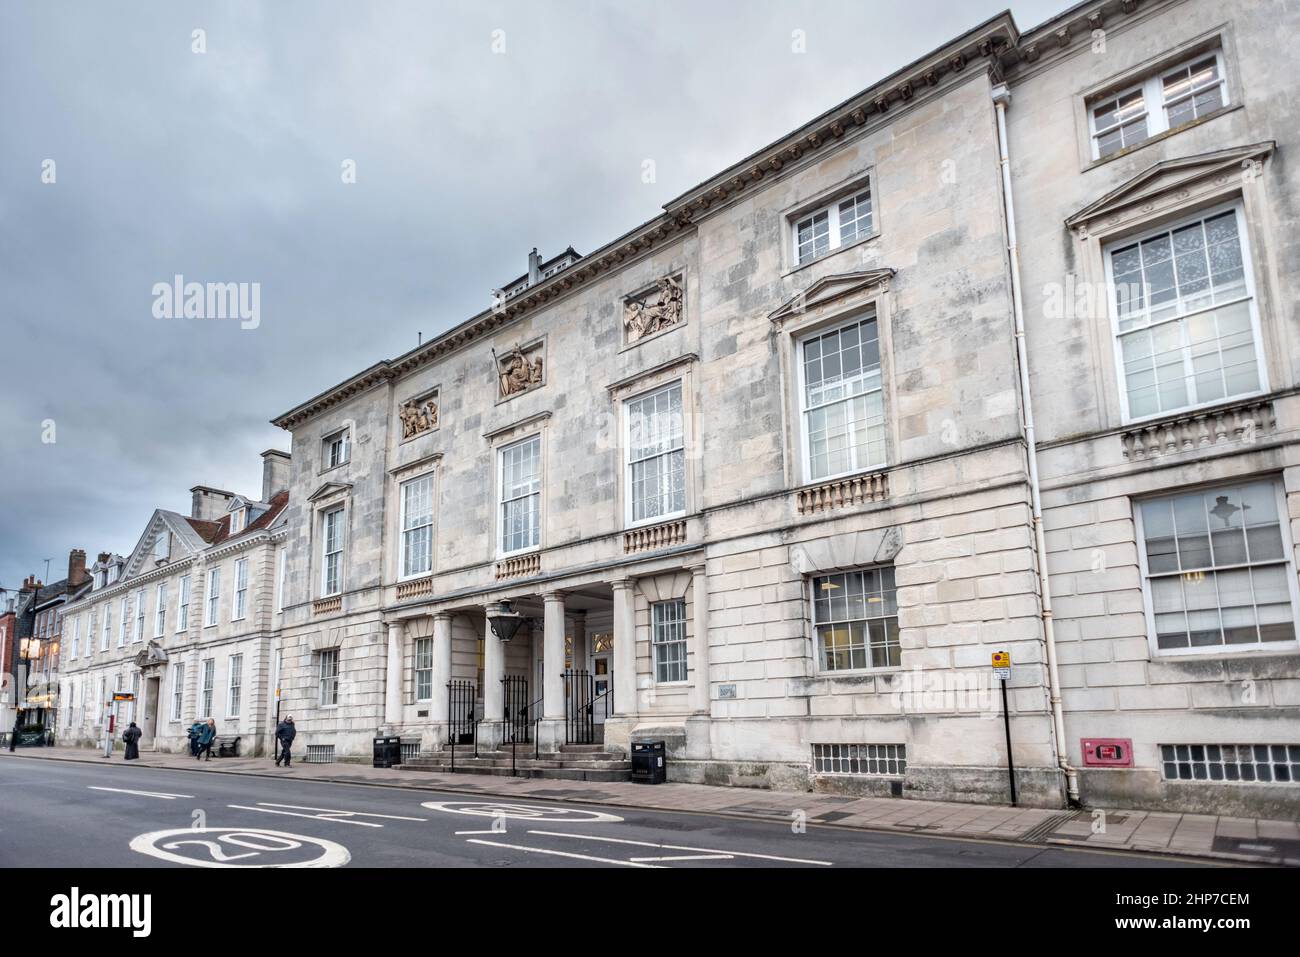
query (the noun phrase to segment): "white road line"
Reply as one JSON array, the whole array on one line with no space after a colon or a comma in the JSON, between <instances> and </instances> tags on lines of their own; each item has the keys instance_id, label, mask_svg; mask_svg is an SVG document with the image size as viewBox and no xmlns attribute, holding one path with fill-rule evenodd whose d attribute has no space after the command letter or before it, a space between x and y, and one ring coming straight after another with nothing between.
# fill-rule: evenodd
<instances>
[{"instance_id":1,"label":"white road line","mask_svg":"<svg viewBox=\"0 0 1300 957\"><path fill-rule=\"evenodd\" d=\"M258 802L259 806L265 807L280 808L321 812L323 814L337 815L350 817L355 816L370 817L417 822L424 822L428 819L422 818L381 814L369 812L360 812L335 809L327 809L312 807L280 804L271 802Z\"/></svg>"},{"instance_id":2,"label":"white road line","mask_svg":"<svg viewBox=\"0 0 1300 957\"><path fill-rule=\"evenodd\" d=\"M152 792L108 787L92 786L88 786L88 789L152 797L170 800L181 798L194 799L194 796L185 794L176 794L160 792Z\"/></svg>"},{"instance_id":3,"label":"white road line","mask_svg":"<svg viewBox=\"0 0 1300 957\"><path fill-rule=\"evenodd\" d=\"M502 831L486 830L471 830L469 831L457 831L453 833L457 836L474 835L502 834L500 833L506 833Z\"/></svg>"},{"instance_id":4,"label":"white road line","mask_svg":"<svg viewBox=\"0 0 1300 957\"><path fill-rule=\"evenodd\" d=\"M570 832L554 832L538 830L528 830L530 834L639 846L665 850L675 850L751 858L781 862L825 866L833 866L833 862L792 858L746 852L663 844L626 839L578 834Z\"/></svg>"},{"instance_id":5,"label":"white road line","mask_svg":"<svg viewBox=\"0 0 1300 957\"><path fill-rule=\"evenodd\" d=\"M695 855L684 855L653 857L638 857L628 858L633 862L685 861L694 860L734 860L733 854L697 854Z\"/></svg>"},{"instance_id":6,"label":"white road line","mask_svg":"<svg viewBox=\"0 0 1300 957\"><path fill-rule=\"evenodd\" d=\"M484 840L471 838L467 843L517 850L527 853L534 853L622 866L642 868L656 868L658 865L591 856L582 854Z\"/></svg>"},{"instance_id":7,"label":"white road line","mask_svg":"<svg viewBox=\"0 0 1300 957\"><path fill-rule=\"evenodd\" d=\"M299 813L285 810L277 810L266 807L245 806L239 805L226 805L233 809L240 809L289 816L294 816L304 818L378 828L382 828L384 825L370 822L360 821L325 815Z\"/></svg>"}]
</instances>

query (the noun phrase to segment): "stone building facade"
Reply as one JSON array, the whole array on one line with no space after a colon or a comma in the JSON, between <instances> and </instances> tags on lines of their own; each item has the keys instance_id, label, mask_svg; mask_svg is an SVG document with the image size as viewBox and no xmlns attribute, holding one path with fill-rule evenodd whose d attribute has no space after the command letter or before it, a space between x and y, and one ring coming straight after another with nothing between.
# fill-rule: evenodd
<instances>
[{"instance_id":1,"label":"stone building facade","mask_svg":"<svg viewBox=\"0 0 1300 957\"><path fill-rule=\"evenodd\" d=\"M115 738L131 720L141 728L143 750L182 751L188 747L187 729L196 720L214 719L222 738L238 738L241 755L272 753L279 660L279 605L289 461L285 452L263 452L264 478L260 497L244 496L204 486L193 487L191 515L156 509L130 556L102 554L91 570L91 588L63 609L63 661L58 734L61 742L94 746L102 743L105 721L114 691L133 692L135 701L116 704Z\"/></svg>"},{"instance_id":2,"label":"stone building facade","mask_svg":"<svg viewBox=\"0 0 1300 957\"><path fill-rule=\"evenodd\" d=\"M1019 799L1044 806L1080 801L1294 809L1296 751L1296 518L1294 254L1286 227L1294 217L1294 174L1278 163L1297 127L1278 84L1277 3L1229 16L1205 1L1086 2L1023 35L1008 14L993 18L668 203L653 219L584 257L567 249L563 267L515 284L489 308L407 354L376 364L275 419L293 437L283 629L284 702L314 759L367 755L375 732L400 734L413 751L440 749L458 718L449 698L471 687L478 734L489 745L512 733L506 715L526 712L544 749L567 742L576 696L590 695L609 750L646 735L668 741L671 779L972 800L1007 799L1007 749L992 653L1011 654L1008 707ZM1125 269L1170 222L1229 211L1256 256L1218 292L1189 288L1172 308L1155 274L1141 278L1142 300L1098 298L1084 317L1065 293ZM1169 517L1220 494L1259 517L1238 530L1268 557L1219 567L1169 564ZM1234 309L1216 347L1178 346L1201 392L1182 402L1157 365L1154 412L1137 345L1119 340L1154 321L1185 324L1222 301ZM1244 604L1217 607L1220 641L1173 629L1182 584L1241 571L1260 577L1253 642L1244 641ZM508 642L489 625L506 603L523 624ZM1239 361L1243 313L1258 366L1253 384ZM1206 58L1229 80L1216 106ZM1249 744L1230 779L1223 747ZM1226 250L1226 220L1214 221L1214 252ZM1144 110L1133 90L1168 99ZM1116 357L1132 363L1121 388Z\"/></svg>"}]
</instances>

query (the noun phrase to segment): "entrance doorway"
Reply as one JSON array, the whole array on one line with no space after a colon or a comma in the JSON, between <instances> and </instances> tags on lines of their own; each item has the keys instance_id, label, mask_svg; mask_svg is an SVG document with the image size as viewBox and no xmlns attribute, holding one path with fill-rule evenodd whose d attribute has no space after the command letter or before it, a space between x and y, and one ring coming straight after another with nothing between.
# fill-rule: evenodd
<instances>
[{"instance_id":1,"label":"entrance doorway","mask_svg":"<svg viewBox=\"0 0 1300 957\"><path fill-rule=\"evenodd\" d=\"M610 706L612 682L612 661L613 639L612 634L595 633L590 636L591 642L592 673L594 681L593 720L597 724L603 724L612 711Z\"/></svg>"},{"instance_id":2,"label":"entrance doorway","mask_svg":"<svg viewBox=\"0 0 1300 957\"><path fill-rule=\"evenodd\" d=\"M141 728L141 746L147 749L154 749L158 717L158 705L160 689L160 676L150 676L145 679L144 707Z\"/></svg>"}]
</instances>

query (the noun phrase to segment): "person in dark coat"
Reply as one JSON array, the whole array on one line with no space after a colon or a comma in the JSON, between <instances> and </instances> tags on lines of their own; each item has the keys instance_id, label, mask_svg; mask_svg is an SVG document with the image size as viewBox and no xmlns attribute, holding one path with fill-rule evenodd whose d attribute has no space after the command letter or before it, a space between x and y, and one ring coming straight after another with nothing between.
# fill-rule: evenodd
<instances>
[{"instance_id":1,"label":"person in dark coat","mask_svg":"<svg viewBox=\"0 0 1300 957\"><path fill-rule=\"evenodd\" d=\"M275 763L279 767L282 761L285 767L291 766L291 746L296 735L296 730L292 716L288 716L276 726L276 737L281 747Z\"/></svg>"},{"instance_id":2,"label":"person in dark coat","mask_svg":"<svg viewBox=\"0 0 1300 957\"><path fill-rule=\"evenodd\" d=\"M199 748L199 738L204 726L203 722L195 720L191 725L188 734L189 743L191 755L197 757Z\"/></svg>"},{"instance_id":3,"label":"person in dark coat","mask_svg":"<svg viewBox=\"0 0 1300 957\"><path fill-rule=\"evenodd\" d=\"M213 744L217 736L217 731L214 719L210 719L203 725L198 738L199 749L195 759L203 760L206 753L206 760L210 761Z\"/></svg>"},{"instance_id":4,"label":"person in dark coat","mask_svg":"<svg viewBox=\"0 0 1300 957\"><path fill-rule=\"evenodd\" d=\"M135 722L131 722L128 727L123 733L123 740L125 743L125 760L139 759L139 753L138 742L142 734Z\"/></svg>"}]
</instances>

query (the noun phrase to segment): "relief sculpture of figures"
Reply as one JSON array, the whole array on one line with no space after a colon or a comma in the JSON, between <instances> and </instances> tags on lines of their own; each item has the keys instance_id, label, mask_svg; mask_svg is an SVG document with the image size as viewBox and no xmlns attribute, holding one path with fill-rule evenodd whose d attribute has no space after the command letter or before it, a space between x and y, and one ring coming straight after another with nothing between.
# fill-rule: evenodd
<instances>
[{"instance_id":1,"label":"relief sculpture of figures","mask_svg":"<svg viewBox=\"0 0 1300 957\"><path fill-rule=\"evenodd\" d=\"M684 297L682 286L673 276L659 279L657 300L651 304L641 300L633 300L625 304L624 322L629 342L634 342L646 336L681 322Z\"/></svg>"},{"instance_id":2,"label":"relief sculpture of figures","mask_svg":"<svg viewBox=\"0 0 1300 957\"><path fill-rule=\"evenodd\" d=\"M540 353L530 362L521 349L517 346L498 360L500 396L504 397L522 392L541 383L542 379L543 361Z\"/></svg>"},{"instance_id":3,"label":"relief sculpture of figures","mask_svg":"<svg viewBox=\"0 0 1300 957\"><path fill-rule=\"evenodd\" d=\"M401 407L400 413L403 429L403 438L410 438L436 427L438 423L438 407L436 402L432 400L412 400Z\"/></svg>"}]
</instances>

